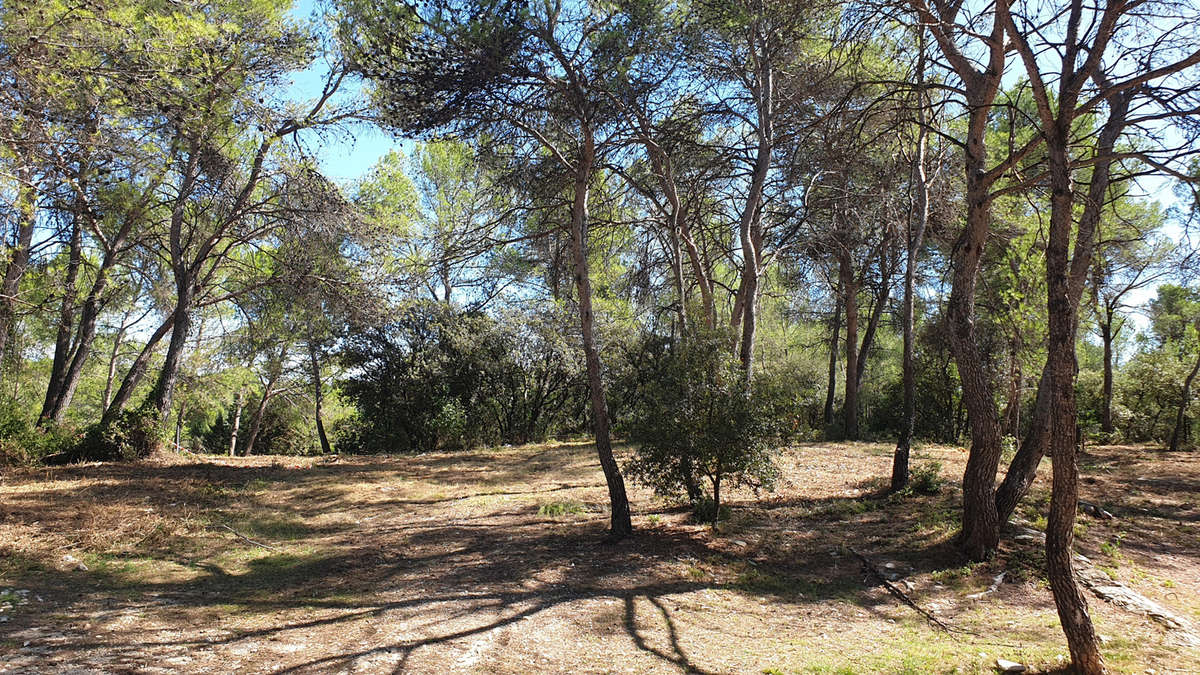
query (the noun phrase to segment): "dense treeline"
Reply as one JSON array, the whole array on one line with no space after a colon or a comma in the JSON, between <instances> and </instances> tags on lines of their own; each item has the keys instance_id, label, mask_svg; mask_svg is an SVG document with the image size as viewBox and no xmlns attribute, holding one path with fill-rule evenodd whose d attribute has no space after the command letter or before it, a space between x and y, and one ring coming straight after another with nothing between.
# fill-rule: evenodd
<instances>
[{"instance_id":1,"label":"dense treeline","mask_svg":"<svg viewBox=\"0 0 1200 675\"><path fill-rule=\"evenodd\" d=\"M892 489L904 489L914 440L967 445L961 544L966 557L988 558L1044 455L1056 458L1048 544L1051 578L1076 665L1091 673L1103 665L1069 570L1078 440L1193 446L1200 422L1189 406L1200 364L1200 304L1186 235L1197 201L1197 8L1187 2L1061 3L828 2L540 2L433 0L412 5L346 0L307 20L285 0L104 0L86 3L7 3L0 11L0 158L4 247L0 262L0 447L7 462L141 457L163 444L208 453L414 452L582 435L593 439L609 486L614 537L631 530L622 471L719 517L721 483L770 487L772 448L795 439L897 439ZM373 124L407 139L352 184L322 176L321 149ZM615 460L613 433L634 445L628 467Z\"/></svg>"}]
</instances>

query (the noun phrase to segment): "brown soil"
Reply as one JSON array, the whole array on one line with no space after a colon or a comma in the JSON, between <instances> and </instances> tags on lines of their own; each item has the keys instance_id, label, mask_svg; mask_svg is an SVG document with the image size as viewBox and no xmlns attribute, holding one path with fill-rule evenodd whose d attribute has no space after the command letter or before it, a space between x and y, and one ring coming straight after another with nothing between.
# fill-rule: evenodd
<instances>
[{"instance_id":1,"label":"brown soil","mask_svg":"<svg viewBox=\"0 0 1200 675\"><path fill-rule=\"evenodd\" d=\"M617 544L602 544L607 519L602 475L587 444L556 444L406 457L342 457L334 461L277 457L227 458L163 455L142 463L8 470L0 481L0 672L717 672L993 672L997 656L1045 671L1060 666L1066 653L1036 544L1008 537L995 562L966 566L953 547L963 452L954 448L923 448L917 462L939 460L948 483L936 496L887 497L880 493L892 450L887 444L803 445L781 455L784 481L773 495L733 494L734 515L717 533L642 489L633 489L636 536ZM1200 625L1200 456L1127 447L1092 448L1083 460L1085 497L1117 515L1111 522L1081 516L1079 549L1116 578ZM1200 662L1200 652L1156 623L1093 599L1092 608L1111 668L1119 672L1189 672ZM853 550L865 555L916 602L954 630L938 629L867 576ZM1048 496L1044 475L1018 516L1036 527ZM984 593L1002 571L1007 575L994 592Z\"/></svg>"}]
</instances>

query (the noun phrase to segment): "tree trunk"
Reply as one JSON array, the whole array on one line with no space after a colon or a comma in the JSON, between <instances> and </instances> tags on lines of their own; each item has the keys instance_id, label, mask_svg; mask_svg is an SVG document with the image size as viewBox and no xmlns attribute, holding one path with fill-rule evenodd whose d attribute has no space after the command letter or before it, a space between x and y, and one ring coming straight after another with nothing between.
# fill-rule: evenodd
<instances>
[{"instance_id":1,"label":"tree trunk","mask_svg":"<svg viewBox=\"0 0 1200 675\"><path fill-rule=\"evenodd\" d=\"M321 447L322 454L332 454L332 449L323 422L323 384L319 356L316 348L310 340L309 347L310 362L314 392L314 414L316 427Z\"/></svg>"},{"instance_id":2,"label":"tree trunk","mask_svg":"<svg viewBox=\"0 0 1200 675\"><path fill-rule=\"evenodd\" d=\"M1103 673L1104 667L1098 640L1088 613L1086 600L1076 582L1072 566L1073 530L1078 501L1078 468L1077 464L1075 379L1077 366L1075 350L1078 302L1072 302L1068 255L1072 229L1073 193L1065 130L1057 128L1047 142L1052 193L1052 210L1046 249L1047 306L1049 320L1047 368L1050 387L1050 422L1049 447L1053 460L1053 483L1046 543L1047 570L1057 610L1075 668L1082 673Z\"/></svg>"},{"instance_id":3,"label":"tree trunk","mask_svg":"<svg viewBox=\"0 0 1200 675\"><path fill-rule=\"evenodd\" d=\"M839 345L839 336L841 327L842 292L840 284L835 291L835 307L832 319L829 350L828 381L824 412L824 422L827 439L830 435L834 420L834 407L836 392L837 364Z\"/></svg>"},{"instance_id":4,"label":"tree trunk","mask_svg":"<svg viewBox=\"0 0 1200 675\"><path fill-rule=\"evenodd\" d=\"M191 317L192 291L190 278L177 281L177 304L173 311L174 323L170 343L159 376L148 400L158 416L160 423L164 422L169 411L187 338L191 327Z\"/></svg>"},{"instance_id":5,"label":"tree trunk","mask_svg":"<svg viewBox=\"0 0 1200 675\"><path fill-rule=\"evenodd\" d=\"M951 341L962 385L962 399L970 422L971 444L963 479L963 528L960 543L968 558L975 561L988 560L998 547L1000 522L996 510L994 487L1001 451L999 424L992 386L977 339L975 323L975 293L983 254L990 230L990 181L986 180L986 157L984 144L989 106L973 105L970 109L965 163L967 192L966 226L952 249L953 272L951 293L947 308Z\"/></svg>"},{"instance_id":6,"label":"tree trunk","mask_svg":"<svg viewBox=\"0 0 1200 675\"><path fill-rule=\"evenodd\" d=\"M630 509L623 479L612 450L605 390L602 378L602 367L596 342L591 287L587 254L588 195L595 157L594 141L589 128L585 133L576 170L574 199L572 208L571 243L574 279L578 298L582 340L585 359L597 453L608 487L611 511L610 538L619 539L632 534Z\"/></svg>"},{"instance_id":7,"label":"tree trunk","mask_svg":"<svg viewBox=\"0 0 1200 675\"><path fill-rule=\"evenodd\" d=\"M229 456L235 456L237 447L238 437L244 405L244 386L239 388L236 400L235 409L235 414L231 430L229 445Z\"/></svg>"},{"instance_id":8,"label":"tree trunk","mask_svg":"<svg viewBox=\"0 0 1200 675\"><path fill-rule=\"evenodd\" d=\"M249 457L253 452L255 443L261 430L261 424L267 405L272 394L272 390L274 383L274 377L265 384L263 394L251 420L248 434L243 454Z\"/></svg>"},{"instance_id":9,"label":"tree trunk","mask_svg":"<svg viewBox=\"0 0 1200 675\"><path fill-rule=\"evenodd\" d=\"M929 218L929 185L925 165L928 133L925 123L924 75L925 71L925 33L922 27L918 36L919 53L918 60L918 131L916 155L913 170L915 181L914 227L912 217L907 222L910 226L906 236L906 260L902 317L903 347L902 363L903 377L903 416L899 438L895 449L890 487L893 492L903 489L908 484L911 440L915 429L916 406L915 353L915 283L917 259L921 249Z\"/></svg>"},{"instance_id":10,"label":"tree trunk","mask_svg":"<svg viewBox=\"0 0 1200 675\"><path fill-rule=\"evenodd\" d=\"M150 359L157 345L167 333L173 329L176 314L172 313L163 322L150 337L139 354L131 365L111 403L105 410L100 424L106 426L112 423L124 409L144 375Z\"/></svg>"},{"instance_id":11,"label":"tree trunk","mask_svg":"<svg viewBox=\"0 0 1200 675\"><path fill-rule=\"evenodd\" d=\"M4 359L15 327L16 307L21 281L29 264L33 234L36 226L37 202L37 188L33 181L32 171L27 168L18 168L18 193L15 205L18 220L16 242L10 256L3 280L0 284L0 364Z\"/></svg>"},{"instance_id":12,"label":"tree trunk","mask_svg":"<svg viewBox=\"0 0 1200 675\"><path fill-rule=\"evenodd\" d=\"M1103 378L1101 412L1101 431L1106 434L1112 434L1114 430L1112 415L1113 385L1113 348L1114 336L1112 328L1114 321L1113 311L1107 308L1101 320L1101 334L1103 345Z\"/></svg>"},{"instance_id":13,"label":"tree trunk","mask_svg":"<svg viewBox=\"0 0 1200 675\"><path fill-rule=\"evenodd\" d=\"M72 358L72 335L75 326L74 322L78 275L82 259L82 229L80 221L78 217L73 219L69 248L67 270L62 286L62 296L52 366L43 405L37 421L39 427L45 427L50 420L52 411L64 385L68 366Z\"/></svg>"},{"instance_id":14,"label":"tree trunk","mask_svg":"<svg viewBox=\"0 0 1200 675\"><path fill-rule=\"evenodd\" d=\"M115 336L110 354L102 403L102 410L107 410L112 400L112 390L115 379L116 370L119 353L128 325L128 319L131 312L127 310L122 319L121 324Z\"/></svg>"},{"instance_id":15,"label":"tree trunk","mask_svg":"<svg viewBox=\"0 0 1200 675\"><path fill-rule=\"evenodd\" d=\"M1200 369L1200 355L1198 355L1194 367L1189 373L1182 388L1180 402L1177 412L1176 419L1172 434L1170 440L1168 449L1171 453L1178 451L1181 437L1185 432L1185 417L1190 397L1190 390L1194 379Z\"/></svg>"},{"instance_id":16,"label":"tree trunk","mask_svg":"<svg viewBox=\"0 0 1200 675\"><path fill-rule=\"evenodd\" d=\"M848 253L842 253L839 263L839 284L842 288L846 319L845 356L845 384L843 408L844 438L848 440L859 440L857 401L858 379L857 373L858 359L857 353L858 341L857 287Z\"/></svg>"}]
</instances>

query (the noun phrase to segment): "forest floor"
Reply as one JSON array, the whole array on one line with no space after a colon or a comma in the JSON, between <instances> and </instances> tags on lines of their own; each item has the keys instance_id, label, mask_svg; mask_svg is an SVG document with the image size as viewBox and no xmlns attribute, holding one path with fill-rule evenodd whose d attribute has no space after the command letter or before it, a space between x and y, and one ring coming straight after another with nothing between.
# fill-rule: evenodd
<instances>
[{"instance_id":1,"label":"forest floor","mask_svg":"<svg viewBox=\"0 0 1200 675\"><path fill-rule=\"evenodd\" d=\"M890 467L891 444L806 444L784 451L780 489L770 495L732 494L733 517L716 532L641 488L632 488L636 536L616 544L601 544L607 524L605 488L591 445L566 443L403 457L231 458L165 454L143 462L5 471L0 482L0 672L664 672L771 673L994 672L997 657L1051 672L1067 654L1035 541L1008 536L994 562L966 566L953 547L964 453L953 447L920 447L916 463L939 460L948 483L937 496L886 497L881 491ZM1096 447L1083 456L1083 496L1117 516L1108 522L1080 514L1078 549L1107 573L1200 626L1200 455L1129 447ZM1200 650L1149 619L1088 596L1109 665L1116 672L1196 672ZM866 574L854 551L863 554L915 602L953 630L940 630ZM1045 526L1048 465L1019 515L1029 527Z\"/></svg>"}]
</instances>

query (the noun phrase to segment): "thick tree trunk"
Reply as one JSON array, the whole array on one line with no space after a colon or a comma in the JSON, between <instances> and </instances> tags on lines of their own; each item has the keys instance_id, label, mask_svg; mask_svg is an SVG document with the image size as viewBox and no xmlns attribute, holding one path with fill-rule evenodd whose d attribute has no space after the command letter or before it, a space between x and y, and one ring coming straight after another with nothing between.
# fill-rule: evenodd
<instances>
[{"instance_id":1,"label":"thick tree trunk","mask_svg":"<svg viewBox=\"0 0 1200 675\"><path fill-rule=\"evenodd\" d=\"M834 408L836 392L837 366L841 325L842 293L840 284L835 291L835 307L832 319L829 348L829 357L826 398L824 408L824 422L826 437L830 436L834 421Z\"/></svg>"},{"instance_id":2,"label":"thick tree trunk","mask_svg":"<svg viewBox=\"0 0 1200 675\"><path fill-rule=\"evenodd\" d=\"M952 345L962 385L962 397L970 422L971 446L963 479L963 527L960 543L965 554L972 560L987 560L993 555L998 545L1000 523L996 509L994 489L996 473L1001 453L999 422L993 394L993 389L977 339L975 324L975 293L983 254L990 230L990 182L985 179L986 156L984 145L988 106L974 105L970 111L966 161L967 207L966 226L952 250L953 272L951 293L947 308Z\"/></svg>"},{"instance_id":3,"label":"thick tree trunk","mask_svg":"<svg viewBox=\"0 0 1200 675\"><path fill-rule=\"evenodd\" d=\"M18 169L18 183L15 210L17 214L17 234L14 248L12 250L3 280L0 284L0 363L4 361L15 326L16 307L20 289L20 283L29 264L33 235L36 226L37 204L37 191L30 169Z\"/></svg>"},{"instance_id":4,"label":"thick tree trunk","mask_svg":"<svg viewBox=\"0 0 1200 675\"><path fill-rule=\"evenodd\" d=\"M1047 570L1058 613L1075 668L1082 673L1103 673L1104 667L1097 637L1087 610L1087 603L1075 579L1072 565L1073 547L1073 529L1078 503L1078 468L1077 464L1075 380L1077 368L1075 351L1078 299L1072 297L1068 256L1072 228L1073 190L1065 140L1068 132L1064 129L1058 129L1048 143L1052 196L1052 209L1046 252L1047 303L1049 331L1047 367L1050 387L1050 422L1049 447L1053 460L1053 483L1046 543Z\"/></svg>"},{"instance_id":5,"label":"thick tree trunk","mask_svg":"<svg viewBox=\"0 0 1200 675\"><path fill-rule=\"evenodd\" d=\"M589 131L585 135L576 169L574 202L572 208L571 245L574 268L574 279L578 298L582 339L590 397L593 427L598 457L605 476L609 494L611 511L610 537L617 539L629 536L632 532L630 509L624 482L612 450L607 405L601 363L595 337L595 321L592 305L592 293L587 255L588 196L595 158L594 142Z\"/></svg>"},{"instance_id":6,"label":"thick tree trunk","mask_svg":"<svg viewBox=\"0 0 1200 675\"><path fill-rule=\"evenodd\" d=\"M72 335L75 325L74 321L79 269L82 261L82 228L78 217L73 220L69 248L67 270L61 289L62 294L52 367L42 408L38 418L38 425L44 427L50 420L51 414L64 386L68 367L72 357Z\"/></svg>"},{"instance_id":7,"label":"thick tree trunk","mask_svg":"<svg viewBox=\"0 0 1200 675\"><path fill-rule=\"evenodd\" d=\"M105 426L112 423L125 408L145 373L146 369L156 347L165 335L173 329L176 315L172 312L150 337L139 354L131 365L111 402L106 408L100 423Z\"/></svg>"},{"instance_id":8,"label":"thick tree trunk","mask_svg":"<svg viewBox=\"0 0 1200 675\"><path fill-rule=\"evenodd\" d=\"M839 284L843 290L843 302L846 320L845 355L845 383L843 407L844 438L850 440L859 440L857 394L859 381L857 373L858 359L858 324L857 287L848 253L844 253L839 260Z\"/></svg>"}]
</instances>

